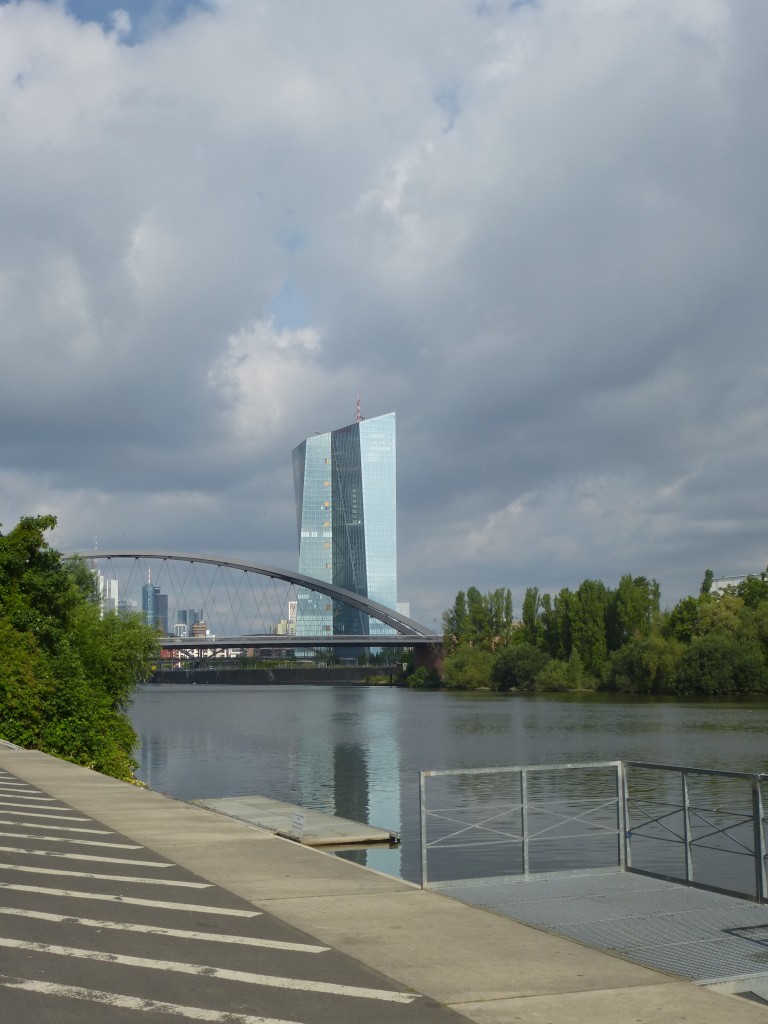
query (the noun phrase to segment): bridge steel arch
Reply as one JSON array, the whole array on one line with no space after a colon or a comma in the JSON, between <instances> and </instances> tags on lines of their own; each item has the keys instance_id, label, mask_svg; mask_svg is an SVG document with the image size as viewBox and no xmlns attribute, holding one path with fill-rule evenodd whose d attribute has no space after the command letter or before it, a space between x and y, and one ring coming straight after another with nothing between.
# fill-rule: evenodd
<instances>
[{"instance_id":1,"label":"bridge steel arch","mask_svg":"<svg viewBox=\"0 0 768 1024\"><path fill-rule=\"evenodd\" d=\"M228 560L209 555L187 553L134 550L100 550L90 552L74 552L68 557L94 561L104 561L121 558L130 559L153 559L163 561L177 561L203 564L258 574L306 588L344 603L391 627L404 638L410 637L439 642L443 639L432 629L379 603L355 593L303 574L253 562Z\"/></svg>"}]
</instances>

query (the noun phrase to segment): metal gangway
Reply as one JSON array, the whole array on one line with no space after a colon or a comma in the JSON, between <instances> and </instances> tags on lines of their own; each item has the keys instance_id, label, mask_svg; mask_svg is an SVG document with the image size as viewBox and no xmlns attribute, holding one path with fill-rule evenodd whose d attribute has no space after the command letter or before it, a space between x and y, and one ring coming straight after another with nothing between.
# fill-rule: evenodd
<instances>
[{"instance_id":1,"label":"metal gangway","mask_svg":"<svg viewBox=\"0 0 768 1024\"><path fill-rule=\"evenodd\" d=\"M603 762L426 771L420 773L421 857L422 886L701 984L768 1000L768 885L766 881L766 821L764 796L768 775L631 761Z\"/></svg>"}]
</instances>

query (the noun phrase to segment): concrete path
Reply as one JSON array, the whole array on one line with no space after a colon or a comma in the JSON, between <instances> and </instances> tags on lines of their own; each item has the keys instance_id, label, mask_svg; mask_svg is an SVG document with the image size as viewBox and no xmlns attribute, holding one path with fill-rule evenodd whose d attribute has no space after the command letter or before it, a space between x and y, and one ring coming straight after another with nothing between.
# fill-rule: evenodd
<instances>
[{"instance_id":1,"label":"concrete path","mask_svg":"<svg viewBox=\"0 0 768 1024\"><path fill-rule=\"evenodd\" d=\"M0 975L2 1018L20 1024L156 1022L187 1019L236 1024L367 1022L374 1024L447 1024L468 1018L482 1024L614 1024L625 1021L635 1024L768 1024L768 1010L739 998L718 994L343 861L211 812L111 779L36 752L10 750L0 746Z\"/></svg>"}]
</instances>

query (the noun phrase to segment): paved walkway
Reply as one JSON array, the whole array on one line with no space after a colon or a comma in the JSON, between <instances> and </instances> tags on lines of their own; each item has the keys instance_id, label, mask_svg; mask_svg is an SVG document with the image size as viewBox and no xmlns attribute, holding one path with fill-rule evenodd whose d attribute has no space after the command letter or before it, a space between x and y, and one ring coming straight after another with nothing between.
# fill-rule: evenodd
<instances>
[{"instance_id":1,"label":"paved walkway","mask_svg":"<svg viewBox=\"0 0 768 1024\"><path fill-rule=\"evenodd\" d=\"M0 747L0 1006L13 1024L129 1024L160 1024L174 1018L236 1024L367 1022L374 1024L454 1024L468 1018L482 1024L614 1024L625 1021L635 1024L768 1024L768 1009L735 997L719 994L343 861L211 812L108 778L39 753Z\"/></svg>"}]
</instances>

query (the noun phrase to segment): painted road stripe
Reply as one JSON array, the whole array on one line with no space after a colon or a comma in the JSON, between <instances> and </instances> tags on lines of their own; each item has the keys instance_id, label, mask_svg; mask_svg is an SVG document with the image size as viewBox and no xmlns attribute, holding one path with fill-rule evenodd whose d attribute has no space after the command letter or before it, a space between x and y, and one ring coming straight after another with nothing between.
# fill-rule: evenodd
<instances>
[{"instance_id":1,"label":"painted road stripe","mask_svg":"<svg viewBox=\"0 0 768 1024\"><path fill-rule=\"evenodd\" d=\"M0 786L0 797L6 799L10 799L18 796L25 800L28 800L37 802L54 803L59 802L56 798L45 796L37 796L32 793L26 792L21 793L11 792L5 792Z\"/></svg>"},{"instance_id":2,"label":"painted road stripe","mask_svg":"<svg viewBox=\"0 0 768 1024\"><path fill-rule=\"evenodd\" d=\"M153 885L161 885L190 888L211 888L213 883L207 883L139 877L82 872L62 869L37 867L0 862L0 869L6 869L19 872L84 878L98 880L106 880Z\"/></svg>"},{"instance_id":3,"label":"painted road stripe","mask_svg":"<svg viewBox=\"0 0 768 1024\"><path fill-rule=\"evenodd\" d=\"M27 817L43 818L64 821L77 821L84 822L93 820L87 817L75 816L60 814L53 814L37 813L29 811L5 810L1 813L13 815L21 815ZM11 807L15 805L5 805L0 800L0 806L7 806Z\"/></svg>"},{"instance_id":4,"label":"painted road stripe","mask_svg":"<svg viewBox=\"0 0 768 1024\"><path fill-rule=\"evenodd\" d=\"M0 882L0 888L15 891L92 900L121 903L152 908L202 913L216 914L226 916L251 918L257 916L261 916L262 912L254 910L246 910L145 899L120 895L84 892L79 891L26 885L19 883L12 883Z\"/></svg>"},{"instance_id":5,"label":"painted road stripe","mask_svg":"<svg viewBox=\"0 0 768 1024\"><path fill-rule=\"evenodd\" d=\"M121 995L108 992L46 982L15 979L0 976L0 986L64 998L69 998L104 1004L112 1007L154 1012L215 1024L298 1024L298 1022L281 1019L232 1013Z\"/></svg>"},{"instance_id":6,"label":"painted road stripe","mask_svg":"<svg viewBox=\"0 0 768 1024\"><path fill-rule=\"evenodd\" d=\"M48 954L146 969L159 970L253 984L267 987L398 1003L412 1003L418 996L414 994L301 979L290 978L253 973L182 962L157 960L15 939L0 936L0 946Z\"/></svg>"},{"instance_id":7,"label":"painted road stripe","mask_svg":"<svg viewBox=\"0 0 768 1024\"><path fill-rule=\"evenodd\" d=\"M44 810L39 803L26 803L18 801L14 801L10 802L6 800L0 799L0 807L13 808L24 808L37 811ZM71 808L63 806L59 809L63 812L67 812L71 811ZM54 808L50 806L46 810L57 810L60 808ZM86 819L73 819L76 820L88 820Z\"/></svg>"},{"instance_id":8,"label":"painted road stripe","mask_svg":"<svg viewBox=\"0 0 768 1024\"><path fill-rule=\"evenodd\" d=\"M96 829L68 826L60 826L47 823L36 823L25 820L20 822L0 819L0 825L16 825L27 828L43 829L57 831L62 831L86 834L112 835L116 834L112 830Z\"/></svg>"},{"instance_id":9,"label":"painted road stripe","mask_svg":"<svg viewBox=\"0 0 768 1024\"><path fill-rule=\"evenodd\" d=\"M9 789L16 790L21 789L33 792L41 792L37 788L25 783L20 782L2 781L0 783L0 790L5 790Z\"/></svg>"},{"instance_id":10,"label":"painted road stripe","mask_svg":"<svg viewBox=\"0 0 768 1024\"><path fill-rule=\"evenodd\" d=\"M0 852L8 852L21 854L65 859L84 860L145 867L169 868L175 866L170 862L158 862L125 858L107 857L94 854L84 854L60 852L56 850L43 850L6 846L0 846Z\"/></svg>"},{"instance_id":11,"label":"painted road stripe","mask_svg":"<svg viewBox=\"0 0 768 1024\"><path fill-rule=\"evenodd\" d=\"M51 913L14 908L0 907L0 914L29 918L57 923L63 922L101 929L109 929L155 935L232 944L247 945L288 951L314 953L328 951L329 947L299 943L263 939L251 937L214 933L202 933L181 929L172 929L155 926L95 920Z\"/></svg>"},{"instance_id":12,"label":"painted road stripe","mask_svg":"<svg viewBox=\"0 0 768 1024\"><path fill-rule=\"evenodd\" d=\"M109 848L129 850L140 850L144 848L141 845L133 844L127 844L67 837L55 836L42 836L30 834L7 832L0 831L0 837L10 838L31 839L39 841L47 841L95 846ZM140 862L127 861L127 863L138 863Z\"/></svg>"}]
</instances>

